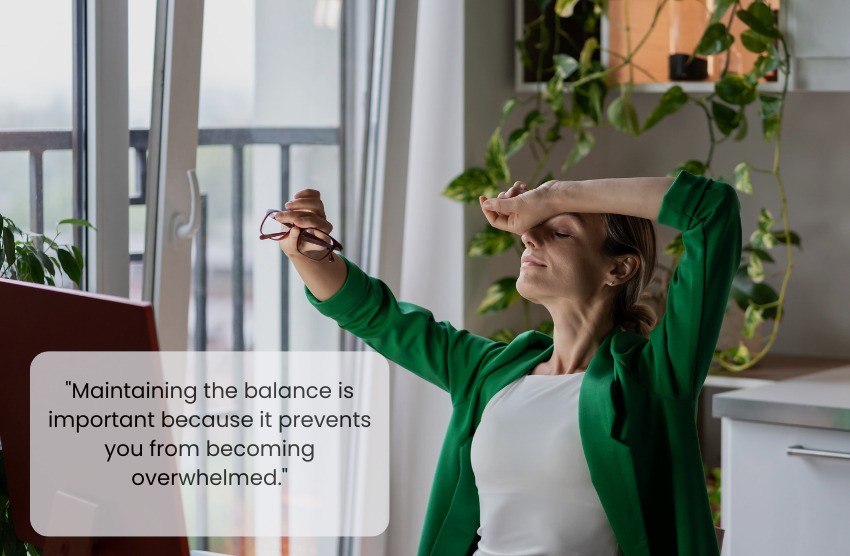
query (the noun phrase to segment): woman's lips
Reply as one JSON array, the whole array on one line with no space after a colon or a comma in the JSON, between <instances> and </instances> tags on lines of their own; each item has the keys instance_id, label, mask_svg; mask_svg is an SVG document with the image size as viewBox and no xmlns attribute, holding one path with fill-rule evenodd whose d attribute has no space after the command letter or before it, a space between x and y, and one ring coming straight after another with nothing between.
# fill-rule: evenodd
<instances>
[{"instance_id":1,"label":"woman's lips","mask_svg":"<svg viewBox=\"0 0 850 556\"><path fill-rule=\"evenodd\" d=\"M544 267L547 266L540 261L530 256L523 256L521 259L521 267Z\"/></svg>"}]
</instances>

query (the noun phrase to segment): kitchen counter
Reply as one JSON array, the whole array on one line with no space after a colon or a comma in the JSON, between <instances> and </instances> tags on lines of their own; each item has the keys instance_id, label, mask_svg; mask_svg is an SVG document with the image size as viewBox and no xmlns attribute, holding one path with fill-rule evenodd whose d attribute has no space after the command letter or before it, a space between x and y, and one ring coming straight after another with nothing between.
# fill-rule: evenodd
<instances>
[{"instance_id":1,"label":"kitchen counter","mask_svg":"<svg viewBox=\"0 0 850 556\"><path fill-rule=\"evenodd\" d=\"M764 385L717 394L713 398L713 416L721 418L728 418L751 421L850 431L850 364L833 369L819 372Z\"/></svg>"}]
</instances>

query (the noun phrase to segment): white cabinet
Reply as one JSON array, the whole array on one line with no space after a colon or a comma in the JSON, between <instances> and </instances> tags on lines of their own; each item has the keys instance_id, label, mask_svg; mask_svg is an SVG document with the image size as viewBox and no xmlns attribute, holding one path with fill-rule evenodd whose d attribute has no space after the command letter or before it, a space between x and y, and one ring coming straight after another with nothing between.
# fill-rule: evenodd
<instances>
[{"instance_id":1,"label":"white cabinet","mask_svg":"<svg viewBox=\"0 0 850 556\"><path fill-rule=\"evenodd\" d=\"M769 556L850 555L850 366L842 367L768 385L714 395L713 414L721 419L721 525L725 531L724 556Z\"/></svg>"},{"instance_id":2,"label":"white cabinet","mask_svg":"<svg viewBox=\"0 0 850 556\"><path fill-rule=\"evenodd\" d=\"M850 91L850 33L847 33L847 23L850 19L850 3L845 0L820 0L815 3L798 0L783 0L784 16L784 27L792 56L792 89L800 91Z\"/></svg>"},{"instance_id":3,"label":"white cabinet","mask_svg":"<svg viewBox=\"0 0 850 556\"><path fill-rule=\"evenodd\" d=\"M724 554L730 556L837 555L850 553L850 431L843 431L753 422L724 418L722 422L722 526L725 530ZM802 446L807 449L845 453L848 459L807 455L790 455L787 449L793 446Z\"/></svg>"}]
</instances>

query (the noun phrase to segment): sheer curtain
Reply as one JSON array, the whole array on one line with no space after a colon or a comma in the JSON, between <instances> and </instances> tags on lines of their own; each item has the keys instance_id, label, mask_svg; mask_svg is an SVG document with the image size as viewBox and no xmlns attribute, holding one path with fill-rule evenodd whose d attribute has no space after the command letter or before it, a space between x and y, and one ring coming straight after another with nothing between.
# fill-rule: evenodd
<instances>
[{"instance_id":1,"label":"sheer curtain","mask_svg":"<svg viewBox=\"0 0 850 556\"><path fill-rule=\"evenodd\" d=\"M463 135L463 24L464 4L448 0L432 0L428 2L377 0L370 112L365 160L361 218L363 239L357 261L368 274L384 279L398 298L430 309L437 320L450 320L458 329L463 325L463 271L464 265L463 206L442 197L440 193L450 179L462 171L464 164ZM361 539L351 547L350 554L387 555L416 553L436 462L452 407L447 393L392 364L391 369L391 433L390 522L386 533L374 539Z\"/></svg>"}]
</instances>

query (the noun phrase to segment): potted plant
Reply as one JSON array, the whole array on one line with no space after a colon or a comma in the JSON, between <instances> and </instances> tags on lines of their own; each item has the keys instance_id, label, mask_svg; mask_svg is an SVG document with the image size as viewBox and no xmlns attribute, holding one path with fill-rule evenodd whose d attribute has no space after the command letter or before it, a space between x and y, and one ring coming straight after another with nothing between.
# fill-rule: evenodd
<instances>
[{"instance_id":1,"label":"potted plant","mask_svg":"<svg viewBox=\"0 0 850 556\"><path fill-rule=\"evenodd\" d=\"M60 226L81 226L95 229L88 221L79 219L68 219L60 221L57 225L55 235L51 238L39 233L22 230L10 219L0 215L0 278L5 278L55 286L58 280L64 280L63 276L67 276L76 287L81 287L82 274L84 263L81 251L74 245L65 245L57 243ZM8 488L3 461L2 447L0 447L0 556L22 556L26 554L35 555L41 554L33 545L19 540L15 534L11 514Z\"/></svg>"}]
</instances>

